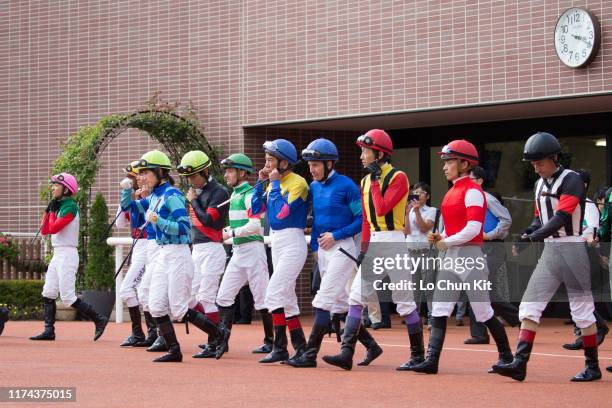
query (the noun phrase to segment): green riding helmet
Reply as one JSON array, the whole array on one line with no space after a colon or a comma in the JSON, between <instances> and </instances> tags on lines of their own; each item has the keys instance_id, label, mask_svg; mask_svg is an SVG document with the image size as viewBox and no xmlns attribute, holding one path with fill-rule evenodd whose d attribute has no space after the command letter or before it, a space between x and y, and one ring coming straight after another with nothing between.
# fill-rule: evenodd
<instances>
[{"instance_id":1,"label":"green riding helmet","mask_svg":"<svg viewBox=\"0 0 612 408\"><path fill-rule=\"evenodd\" d=\"M211 162L207 154L198 150L194 150L196 151L191 151L185 154L182 159L180 164L177 168L178 173L182 176L189 176L196 173L200 172L211 166Z\"/></svg>"},{"instance_id":2,"label":"green riding helmet","mask_svg":"<svg viewBox=\"0 0 612 408\"><path fill-rule=\"evenodd\" d=\"M221 165L225 168L234 168L244 170L248 173L253 173L254 171L253 164L251 160L247 155L240 153L235 153L226 158L222 160Z\"/></svg>"}]
</instances>

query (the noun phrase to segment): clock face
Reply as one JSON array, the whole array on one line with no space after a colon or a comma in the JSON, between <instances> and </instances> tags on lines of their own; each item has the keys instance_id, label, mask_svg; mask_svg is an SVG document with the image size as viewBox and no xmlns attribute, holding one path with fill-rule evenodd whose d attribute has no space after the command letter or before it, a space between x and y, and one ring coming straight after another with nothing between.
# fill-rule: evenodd
<instances>
[{"instance_id":1,"label":"clock face","mask_svg":"<svg viewBox=\"0 0 612 408\"><path fill-rule=\"evenodd\" d=\"M564 64L573 68L577 68L585 65L592 60L597 53L600 41L600 29L599 24L596 18L590 11L580 8L570 8L563 13L558 20L555 30L554 41L557 55Z\"/></svg>"}]
</instances>

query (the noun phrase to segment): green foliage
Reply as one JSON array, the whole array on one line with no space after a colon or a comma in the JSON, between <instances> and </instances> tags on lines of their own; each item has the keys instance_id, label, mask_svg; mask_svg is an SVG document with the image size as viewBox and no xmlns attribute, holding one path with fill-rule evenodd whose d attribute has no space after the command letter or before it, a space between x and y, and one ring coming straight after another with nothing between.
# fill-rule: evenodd
<instances>
[{"instance_id":1,"label":"green foliage","mask_svg":"<svg viewBox=\"0 0 612 408\"><path fill-rule=\"evenodd\" d=\"M8 308L10 312L10 317L12 320L33 319L42 319L42 311L41 294L44 282L40 280L0 280L0 305Z\"/></svg>"},{"instance_id":2,"label":"green foliage","mask_svg":"<svg viewBox=\"0 0 612 408\"><path fill-rule=\"evenodd\" d=\"M0 260L7 259L11 263L15 262L19 254L19 249L17 244L11 237L0 232Z\"/></svg>"},{"instance_id":3,"label":"green foliage","mask_svg":"<svg viewBox=\"0 0 612 408\"><path fill-rule=\"evenodd\" d=\"M26 272L33 272L42 273L46 272L48 265L45 261L35 260L16 260L10 263L19 271Z\"/></svg>"},{"instance_id":4,"label":"green foliage","mask_svg":"<svg viewBox=\"0 0 612 408\"><path fill-rule=\"evenodd\" d=\"M79 129L76 134L72 135L62 147L62 152L56 161L53 170L54 174L64 171L74 175L79 183L79 190L76 195L75 198L79 204L87 202L89 198L89 190L95 179L100 166L98 158L101 136L118 126L124 121L127 115L109 115L91 126L84 126Z\"/></svg>"},{"instance_id":5,"label":"green foliage","mask_svg":"<svg viewBox=\"0 0 612 408\"><path fill-rule=\"evenodd\" d=\"M18 243L9 235L4 234L0 232L0 261L7 259L9 264L17 268L17 270L25 272L37 272L42 273L46 271L48 265L44 261L23 259L19 259L19 255L20 251Z\"/></svg>"},{"instance_id":6,"label":"green foliage","mask_svg":"<svg viewBox=\"0 0 612 408\"><path fill-rule=\"evenodd\" d=\"M218 158L221 152L209 144L200 129L199 121L193 108L190 103L179 112L179 103L170 104L161 100L157 91L147 103L147 109L130 114L115 114L104 117L93 125L82 127L61 146L61 153L55 162L51 174L56 174L64 171L75 175L79 185L79 190L75 197L80 209L80 226L79 249L80 265L78 282L82 281L83 266L88 263L89 254L86 250L89 234L88 215L91 187L94 183L100 167L99 155L113 139L129 128L134 128L146 132L155 140L164 146L173 164L177 165L184 154L191 150L201 150L207 153L213 163L210 170L212 176L223 183L222 171ZM44 188L41 192L41 199L47 202L50 198L49 188Z\"/></svg>"},{"instance_id":7,"label":"green foliage","mask_svg":"<svg viewBox=\"0 0 612 408\"><path fill-rule=\"evenodd\" d=\"M89 226L88 259L85 269L85 284L88 289L97 290L111 290L114 286L114 269L113 248L106 243L106 231L108 227L108 208L102 194L98 193L91 208L91 218Z\"/></svg>"}]
</instances>

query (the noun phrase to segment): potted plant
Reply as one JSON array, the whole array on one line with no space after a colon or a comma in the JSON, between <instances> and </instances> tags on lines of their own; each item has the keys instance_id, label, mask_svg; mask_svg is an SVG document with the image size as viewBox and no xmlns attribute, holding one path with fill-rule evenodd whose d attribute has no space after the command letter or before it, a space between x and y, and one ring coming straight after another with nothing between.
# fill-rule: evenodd
<instances>
[{"instance_id":1,"label":"potted plant","mask_svg":"<svg viewBox=\"0 0 612 408\"><path fill-rule=\"evenodd\" d=\"M17 261L19 253L19 249L16 243L11 237L0 232L0 261L7 260L11 264Z\"/></svg>"},{"instance_id":2,"label":"potted plant","mask_svg":"<svg viewBox=\"0 0 612 408\"><path fill-rule=\"evenodd\" d=\"M89 237L87 245L87 263L84 270L85 286L83 293L83 299L94 306L99 313L109 317L113 309L115 300L114 283L114 269L113 248L106 243L108 224L108 208L102 194L98 192L90 211Z\"/></svg>"}]
</instances>

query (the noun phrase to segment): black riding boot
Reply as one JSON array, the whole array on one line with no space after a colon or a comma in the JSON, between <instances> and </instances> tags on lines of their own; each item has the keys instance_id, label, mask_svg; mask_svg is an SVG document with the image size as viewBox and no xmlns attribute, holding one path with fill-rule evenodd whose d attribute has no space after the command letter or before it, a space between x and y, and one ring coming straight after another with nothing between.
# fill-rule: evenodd
<instances>
[{"instance_id":1,"label":"black riding boot","mask_svg":"<svg viewBox=\"0 0 612 408\"><path fill-rule=\"evenodd\" d=\"M108 317L101 315L94 309L92 305L79 299L77 299L71 306L79 311L83 315L87 317L94 322L95 326L95 330L94 341L100 338L103 333L108 322Z\"/></svg>"},{"instance_id":2,"label":"black riding boot","mask_svg":"<svg viewBox=\"0 0 612 408\"><path fill-rule=\"evenodd\" d=\"M208 335L208 337L207 342L199 345L198 347L202 349L203 350L192 357L196 358L215 358L216 356L216 345L214 342L214 336Z\"/></svg>"},{"instance_id":3,"label":"black riding boot","mask_svg":"<svg viewBox=\"0 0 612 408\"><path fill-rule=\"evenodd\" d=\"M487 327L497 346L498 352L498 361L493 365L510 364L513 360L513 355L511 350L506 332L503 326L499 320L494 316L483 324ZM495 373L493 367L487 371L489 373Z\"/></svg>"},{"instance_id":4,"label":"black riding boot","mask_svg":"<svg viewBox=\"0 0 612 408\"><path fill-rule=\"evenodd\" d=\"M382 348L378 344L366 328L361 324L357 336L358 341L363 344L366 349L366 355L362 361L357 364L359 366L367 366L373 361L380 356L383 352Z\"/></svg>"},{"instance_id":5,"label":"black riding boot","mask_svg":"<svg viewBox=\"0 0 612 408\"><path fill-rule=\"evenodd\" d=\"M141 318L139 306L136 306L128 308L132 326L132 333L120 346L124 347L133 346L136 344L145 340L145 336L141 326Z\"/></svg>"},{"instance_id":6,"label":"black riding boot","mask_svg":"<svg viewBox=\"0 0 612 408\"><path fill-rule=\"evenodd\" d=\"M0 335L1 335L4 329L5 324L9 319L9 310L3 307L0 307Z\"/></svg>"},{"instance_id":7,"label":"black riding boot","mask_svg":"<svg viewBox=\"0 0 612 408\"><path fill-rule=\"evenodd\" d=\"M43 297L44 317L44 331L40 334L36 336L30 337L30 340L55 340L54 326L55 322L56 308L56 303L54 299Z\"/></svg>"},{"instance_id":8,"label":"black riding boot","mask_svg":"<svg viewBox=\"0 0 612 408\"><path fill-rule=\"evenodd\" d=\"M235 307L232 305L233 306L226 307L218 306L219 312L220 321L220 325L221 325L231 332L231 330L233 326L234 315L235 311Z\"/></svg>"},{"instance_id":9,"label":"black riding boot","mask_svg":"<svg viewBox=\"0 0 612 408\"><path fill-rule=\"evenodd\" d=\"M307 343L304 350L299 357L288 359L287 364L299 368L316 367L317 365L316 359L324 336L328 333L328 326L320 326L315 324L313 327Z\"/></svg>"},{"instance_id":10,"label":"black riding boot","mask_svg":"<svg viewBox=\"0 0 612 408\"><path fill-rule=\"evenodd\" d=\"M182 355L173 326L168 315L156 319L157 326L159 330L160 337L163 337L168 347L168 353L165 354L153 360L153 362L182 362Z\"/></svg>"},{"instance_id":11,"label":"black riding boot","mask_svg":"<svg viewBox=\"0 0 612 408\"><path fill-rule=\"evenodd\" d=\"M282 362L288 360L289 357L287 349L288 342L287 338L286 329L286 325L274 325L274 336L273 347L272 351L259 361L261 363L269 363Z\"/></svg>"},{"instance_id":12,"label":"black riding boot","mask_svg":"<svg viewBox=\"0 0 612 408\"><path fill-rule=\"evenodd\" d=\"M584 348L585 362L585 366L584 370L575 376L570 380L573 382L587 382L601 379L602 375L598 363L598 346Z\"/></svg>"},{"instance_id":13,"label":"black riding boot","mask_svg":"<svg viewBox=\"0 0 612 408\"><path fill-rule=\"evenodd\" d=\"M420 332L414 333L409 333L410 346L411 354L409 361L396 368L396 370L401 371L412 371L414 367L424 362L424 357L425 353L424 348L424 341L422 327Z\"/></svg>"},{"instance_id":14,"label":"black riding boot","mask_svg":"<svg viewBox=\"0 0 612 408\"><path fill-rule=\"evenodd\" d=\"M132 346L134 347L151 347L158 338L157 332L157 328L154 319L148 311L143 312L145 318L145 322L147 327L147 334L143 341L137 343Z\"/></svg>"},{"instance_id":15,"label":"black riding boot","mask_svg":"<svg viewBox=\"0 0 612 408\"><path fill-rule=\"evenodd\" d=\"M226 330L228 333L225 349L223 352L229 352L229 340L231 336L231 332L233 324L234 315L235 311L235 307L233 305L229 307L223 307L219 306L220 319L220 323L219 327ZM215 353L215 357L218 350L218 347Z\"/></svg>"},{"instance_id":16,"label":"black riding boot","mask_svg":"<svg viewBox=\"0 0 612 408\"><path fill-rule=\"evenodd\" d=\"M519 381L523 381L526 376L527 363L529 360L533 345L533 343L522 340L520 340L517 346L517 349L513 361L508 364L495 364L492 368L493 372L513 379Z\"/></svg>"},{"instance_id":17,"label":"black riding boot","mask_svg":"<svg viewBox=\"0 0 612 408\"><path fill-rule=\"evenodd\" d=\"M432 322L427 357L423 362L412 367L412 371L429 374L437 374L440 355L444 344L447 322L447 316L442 317L432 317Z\"/></svg>"},{"instance_id":18,"label":"black riding boot","mask_svg":"<svg viewBox=\"0 0 612 408\"><path fill-rule=\"evenodd\" d=\"M187 313L185 317L188 321L201 330L209 334L209 344L213 344L215 347L215 358L220 359L227 349L227 340L228 342L230 332L223 327L219 327L203 314L193 309L188 309ZM203 353L209 350L205 349L192 357L196 358L204 358Z\"/></svg>"},{"instance_id":19,"label":"black riding boot","mask_svg":"<svg viewBox=\"0 0 612 408\"><path fill-rule=\"evenodd\" d=\"M323 356L322 359L327 363L341 368L347 370L352 370L353 358L359 330L362 324L346 324L343 332L341 350L339 354L331 356Z\"/></svg>"},{"instance_id":20,"label":"black riding boot","mask_svg":"<svg viewBox=\"0 0 612 408\"><path fill-rule=\"evenodd\" d=\"M148 352L161 352L168 351L168 347L163 336L162 336L158 326L157 329L157 337L153 344L145 350ZM157 327L157 322L156 325Z\"/></svg>"},{"instance_id":21,"label":"black riding boot","mask_svg":"<svg viewBox=\"0 0 612 408\"><path fill-rule=\"evenodd\" d=\"M304 351L306 347L306 340L304 332L299 321L299 316L294 316L287 319L287 324L289 329L289 333L292 346L295 352L293 356L289 358L290 360L299 358ZM291 328L290 321L294 319L298 322L297 327Z\"/></svg>"},{"instance_id":22,"label":"black riding boot","mask_svg":"<svg viewBox=\"0 0 612 408\"><path fill-rule=\"evenodd\" d=\"M264 344L258 348L254 349L251 353L262 354L267 354L271 352L273 347L274 335L274 328L271 314L265 309L260 311L261 313L264 332Z\"/></svg>"}]
</instances>

